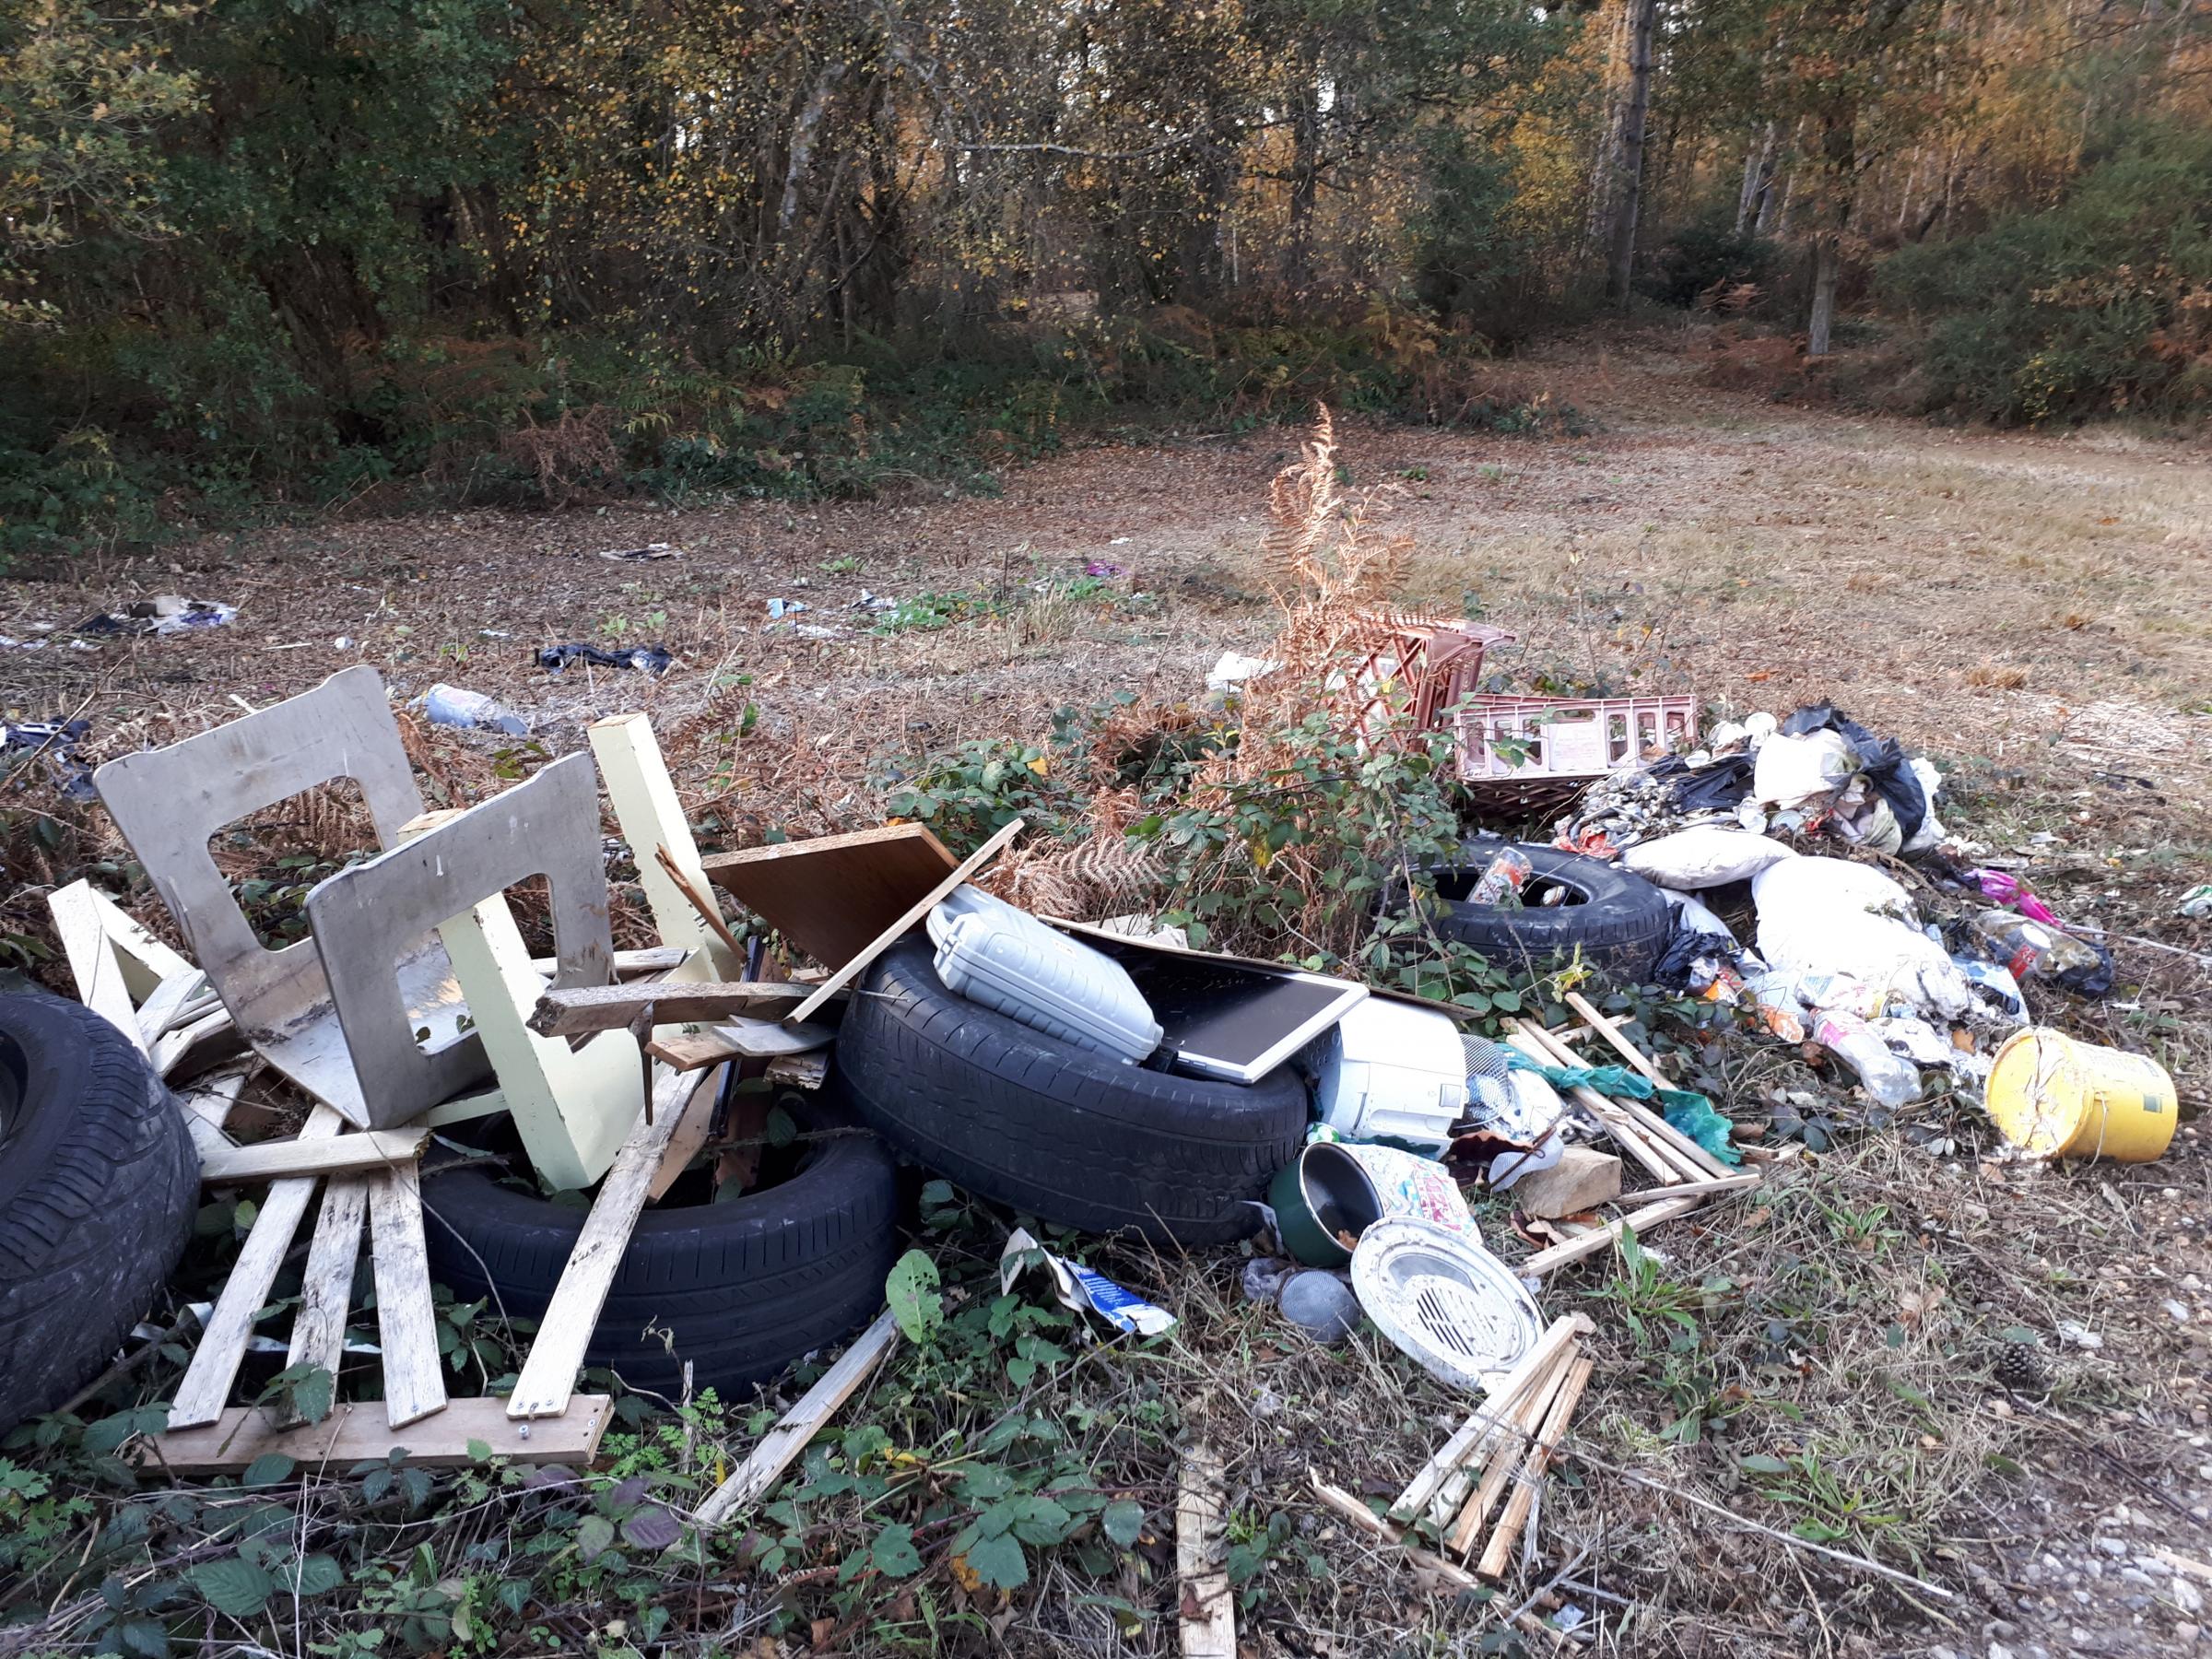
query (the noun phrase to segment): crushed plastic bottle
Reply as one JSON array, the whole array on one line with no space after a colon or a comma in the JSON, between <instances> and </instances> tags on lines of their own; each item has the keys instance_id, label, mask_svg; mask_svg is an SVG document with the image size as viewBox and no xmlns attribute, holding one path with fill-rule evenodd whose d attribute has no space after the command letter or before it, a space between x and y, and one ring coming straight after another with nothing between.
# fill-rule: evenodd
<instances>
[{"instance_id":1,"label":"crushed plastic bottle","mask_svg":"<svg viewBox=\"0 0 2212 1659\"><path fill-rule=\"evenodd\" d=\"M2068 934L2008 910L1990 909L1978 913L1970 924L1975 940L1984 957L2008 968L2018 982L2030 974L2061 980L2069 974L2094 973L2101 961L2096 949Z\"/></svg>"},{"instance_id":2,"label":"crushed plastic bottle","mask_svg":"<svg viewBox=\"0 0 2212 1659\"><path fill-rule=\"evenodd\" d=\"M1842 1010L1821 1010L1817 1015L1811 1037L1851 1066L1869 1094L1883 1105L1898 1109L1918 1097L1921 1091L1920 1069L1910 1060L1892 1052L1883 1039L1864 1019Z\"/></svg>"},{"instance_id":3,"label":"crushed plastic bottle","mask_svg":"<svg viewBox=\"0 0 2212 1659\"><path fill-rule=\"evenodd\" d=\"M1983 1000L1994 1004L1996 1012L2018 1024L2027 1024L2029 1016L2019 984L2012 973L2004 966L1965 955L1958 955L1952 959Z\"/></svg>"},{"instance_id":4,"label":"crushed plastic bottle","mask_svg":"<svg viewBox=\"0 0 2212 1659\"><path fill-rule=\"evenodd\" d=\"M1518 908L1522 890L1533 871L1531 861L1518 848L1507 846L1496 854L1470 893L1469 901L1476 904Z\"/></svg>"},{"instance_id":5,"label":"crushed plastic bottle","mask_svg":"<svg viewBox=\"0 0 2212 1659\"><path fill-rule=\"evenodd\" d=\"M439 683L416 702L432 723L463 729L492 729L516 736L527 736L528 727L524 720L485 694Z\"/></svg>"}]
</instances>

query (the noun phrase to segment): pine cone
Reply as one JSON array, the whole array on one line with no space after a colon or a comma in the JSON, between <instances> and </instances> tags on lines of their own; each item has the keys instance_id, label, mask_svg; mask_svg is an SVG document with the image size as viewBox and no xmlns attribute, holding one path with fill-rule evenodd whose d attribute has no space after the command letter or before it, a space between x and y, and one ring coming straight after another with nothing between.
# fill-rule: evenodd
<instances>
[{"instance_id":1,"label":"pine cone","mask_svg":"<svg viewBox=\"0 0 2212 1659\"><path fill-rule=\"evenodd\" d=\"M2015 1392L2032 1393L2041 1391L2048 1384L2044 1363L2038 1347L2030 1342L2015 1340L2002 1343L1994 1368L1994 1378L1999 1385Z\"/></svg>"}]
</instances>

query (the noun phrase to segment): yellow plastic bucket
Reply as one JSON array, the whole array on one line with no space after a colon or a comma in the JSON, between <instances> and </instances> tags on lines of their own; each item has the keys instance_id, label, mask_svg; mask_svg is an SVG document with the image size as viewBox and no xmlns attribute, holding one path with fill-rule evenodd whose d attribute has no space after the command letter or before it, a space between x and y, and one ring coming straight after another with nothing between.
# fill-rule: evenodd
<instances>
[{"instance_id":1,"label":"yellow plastic bucket","mask_svg":"<svg viewBox=\"0 0 2212 1659\"><path fill-rule=\"evenodd\" d=\"M2132 1162L2156 1160L2168 1150L2177 1121L2177 1097L2171 1078L2162 1066L2147 1057L2077 1041L2053 1029L2033 1028L2015 1033L1995 1053L1985 1088L1985 1108L2005 1137L2032 1155L2046 1158L2101 1158Z\"/></svg>"}]
</instances>

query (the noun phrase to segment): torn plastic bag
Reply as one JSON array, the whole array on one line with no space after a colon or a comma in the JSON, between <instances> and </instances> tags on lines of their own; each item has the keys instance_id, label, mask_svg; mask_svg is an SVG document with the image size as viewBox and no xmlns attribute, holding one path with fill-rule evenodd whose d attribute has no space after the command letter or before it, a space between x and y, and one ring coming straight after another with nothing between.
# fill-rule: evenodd
<instances>
[{"instance_id":1,"label":"torn plastic bag","mask_svg":"<svg viewBox=\"0 0 2212 1659\"><path fill-rule=\"evenodd\" d=\"M1713 912L1692 895L1663 887L1659 890L1675 912L1678 926L1723 938L1731 946L1737 944L1732 929Z\"/></svg>"},{"instance_id":2,"label":"torn plastic bag","mask_svg":"<svg viewBox=\"0 0 2212 1659\"><path fill-rule=\"evenodd\" d=\"M1930 806L1920 779L1896 739L1877 736L1827 702L1798 710L1781 724L1783 735L1802 736L1830 731L1848 740L1859 771L1863 771L1894 812L1901 843L1912 843L1920 835ZM1774 747L1771 741L1761 749L1762 763L1766 749Z\"/></svg>"},{"instance_id":3,"label":"torn plastic bag","mask_svg":"<svg viewBox=\"0 0 2212 1659\"><path fill-rule=\"evenodd\" d=\"M1630 848L1620 856L1621 866L1665 888L1703 889L1750 878L1775 863L1798 855L1792 847L1741 829L1711 824L1691 827Z\"/></svg>"},{"instance_id":4,"label":"torn plastic bag","mask_svg":"<svg viewBox=\"0 0 2212 1659\"><path fill-rule=\"evenodd\" d=\"M497 730L516 736L526 736L529 729L524 720L485 694L440 683L410 705L421 708L432 723L459 728Z\"/></svg>"},{"instance_id":5,"label":"torn plastic bag","mask_svg":"<svg viewBox=\"0 0 2212 1659\"><path fill-rule=\"evenodd\" d=\"M536 653L537 665L558 675L572 663L582 662L589 665L628 670L641 670L656 677L666 672L673 661L671 653L662 646L638 646L626 651L610 651L586 643L571 643L540 649Z\"/></svg>"},{"instance_id":6,"label":"torn plastic bag","mask_svg":"<svg viewBox=\"0 0 2212 1659\"><path fill-rule=\"evenodd\" d=\"M1752 892L1759 914L1757 946L1760 957L1774 969L1793 973L1841 975L1872 987L1883 1003L1902 1002L1905 1011L1957 1017L1973 1006L1973 993L1945 949L1921 931L1906 890L1881 871L1845 860L1803 856L1775 864L1752 879Z\"/></svg>"},{"instance_id":7,"label":"torn plastic bag","mask_svg":"<svg viewBox=\"0 0 2212 1659\"><path fill-rule=\"evenodd\" d=\"M1176 1324L1174 1316L1086 1266L1047 1252L1026 1230L1017 1227L1002 1251L1000 1269L1001 1294L1008 1294L1029 1261L1028 1253L1034 1251L1052 1279L1055 1299L1071 1311L1092 1312L1124 1333L1146 1337L1163 1334Z\"/></svg>"}]
</instances>

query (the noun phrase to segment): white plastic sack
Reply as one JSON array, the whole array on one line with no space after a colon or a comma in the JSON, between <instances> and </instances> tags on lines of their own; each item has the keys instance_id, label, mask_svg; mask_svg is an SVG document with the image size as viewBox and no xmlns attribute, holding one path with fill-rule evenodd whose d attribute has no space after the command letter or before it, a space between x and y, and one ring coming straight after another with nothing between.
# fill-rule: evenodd
<instances>
[{"instance_id":1,"label":"white plastic sack","mask_svg":"<svg viewBox=\"0 0 2212 1659\"><path fill-rule=\"evenodd\" d=\"M1622 867L1663 888L1695 890L1748 879L1777 862L1799 856L1792 847L1741 829L1709 823L1684 830L1629 848L1619 858Z\"/></svg>"},{"instance_id":2,"label":"white plastic sack","mask_svg":"<svg viewBox=\"0 0 2212 1659\"><path fill-rule=\"evenodd\" d=\"M1732 944L1735 943L1732 930L1717 914L1691 895L1662 887L1659 890L1675 913L1677 924L1686 925L1700 933L1726 938Z\"/></svg>"},{"instance_id":3,"label":"white plastic sack","mask_svg":"<svg viewBox=\"0 0 2212 1659\"><path fill-rule=\"evenodd\" d=\"M1759 914L1757 943L1759 953L1772 968L1794 974L1837 974L1864 982L1883 997L1916 1011L1950 1017L1964 1013L1974 1000L1968 982L1942 947L1920 931L1906 890L1881 871L1843 860L1803 856L1775 864L1752 879L1753 897Z\"/></svg>"},{"instance_id":4,"label":"white plastic sack","mask_svg":"<svg viewBox=\"0 0 2212 1659\"><path fill-rule=\"evenodd\" d=\"M1206 687L1209 692L1219 694L1237 688L1245 682L1273 672L1281 665L1278 662L1228 650L1206 675Z\"/></svg>"},{"instance_id":5,"label":"white plastic sack","mask_svg":"<svg viewBox=\"0 0 2212 1659\"><path fill-rule=\"evenodd\" d=\"M1777 733L1759 747L1754 771L1751 800L1758 805L1794 808L1841 789L1858 769L1857 758L1849 742L1840 733L1826 728L1799 736Z\"/></svg>"}]
</instances>

